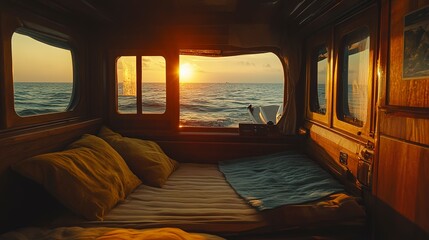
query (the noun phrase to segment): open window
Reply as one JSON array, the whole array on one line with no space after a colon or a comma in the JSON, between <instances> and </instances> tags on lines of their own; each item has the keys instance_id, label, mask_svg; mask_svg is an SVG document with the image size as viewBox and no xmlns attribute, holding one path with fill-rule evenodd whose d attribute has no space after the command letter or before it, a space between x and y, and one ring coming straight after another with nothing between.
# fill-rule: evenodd
<instances>
[{"instance_id":1,"label":"open window","mask_svg":"<svg viewBox=\"0 0 429 240\"><path fill-rule=\"evenodd\" d=\"M271 52L264 52L252 53L241 55L226 56L214 55L192 55L193 51L182 51L180 58L180 127L199 127L234 128L238 127L239 123L254 123L248 108L250 104L254 107L265 106L273 106L274 119L277 110L283 106L284 96L284 77L283 66L278 56Z\"/></svg>"}]
</instances>

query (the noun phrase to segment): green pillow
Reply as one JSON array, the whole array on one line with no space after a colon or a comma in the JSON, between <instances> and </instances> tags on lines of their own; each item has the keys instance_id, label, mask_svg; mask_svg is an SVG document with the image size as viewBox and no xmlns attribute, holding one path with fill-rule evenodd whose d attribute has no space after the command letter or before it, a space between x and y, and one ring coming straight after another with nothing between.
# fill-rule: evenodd
<instances>
[{"instance_id":1,"label":"green pillow","mask_svg":"<svg viewBox=\"0 0 429 240\"><path fill-rule=\"evenodd\" d=\"M146 185L157 187L162 187L171 174L178 166L178 162L168 157L157 143L153 141L124 137L106 127L102 127L100 130L98 135L111 145L124 159L130 168L142 181Z\"/></svg>"}]
</instances>

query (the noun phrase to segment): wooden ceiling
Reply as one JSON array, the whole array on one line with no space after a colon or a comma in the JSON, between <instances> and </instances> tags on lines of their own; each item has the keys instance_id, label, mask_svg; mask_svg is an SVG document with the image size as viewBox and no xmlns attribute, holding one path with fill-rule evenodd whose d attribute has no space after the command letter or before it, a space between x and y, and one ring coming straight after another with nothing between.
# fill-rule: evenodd
<instances>
[{"instance_id":1,"label":"wooden ceiling","mask_svg":"<svg viewBox=\"0 0 429 240\"><path fill-rule=\"evenodd\" d=\"M259 24L276 24L280 23L287 26L303 27L327 15L331 15L337 8L344 12L353 7L372 1L373 0L7 0L7 1L33 10L48 11L71 21L88 26L94 26L115 24L190 25L194 26L203 25Z\"/></svg>"},{"instance_id":2,"label":"wooden ceiling","mask_svg":"<svg viewBox=\"0 0 429 240\"><path fill-rule=\"evenodd\" d=\"M75 26L84 31L104 30L104 32L126 34L144 34L147 29L155 29L166 39L170 38L170 33L174 31L178 37L178 42L187 44L197 42L202 44L227 45L233 43L237 46L247 47L260 46L278 46L281 36L285 31L296 34L306 34L320 28L346 14L353 9L375 1L376 0L2 0L5 2L36 13L42 16L47 16L67 25Z\"/></svg>"}]
</instances>

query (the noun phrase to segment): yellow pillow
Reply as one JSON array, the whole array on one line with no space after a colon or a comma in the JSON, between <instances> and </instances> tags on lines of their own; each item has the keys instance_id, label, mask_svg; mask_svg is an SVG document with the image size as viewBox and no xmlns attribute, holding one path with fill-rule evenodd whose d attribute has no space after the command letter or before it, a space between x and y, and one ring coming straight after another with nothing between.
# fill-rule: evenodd
<instances>
[{"instance_id":1,"label":"yellow pillow","mask_svg":"<svg viewBox=\"0 0 429 240\"><path fill-rule=\"evenodd\" d=\"M98 137L93 135L85 134L82 138L74 142L67 147L67 149L74 149L78 148L83 147L89 148L95 152L97 152L97 158L98 162L102 164L109 171L118 174L119 177L123 185L123 190L126 197L131 192L142 182L132 172L124 160L119 153L112 148L109 144L102 139Z\"/></svg>"},{"instance_id":2,"label":"yellow pillow","mask_svg":"<svg viewBox=\"0 0 429 240\"><path fill-rule=\"evenodd\" d=\"M126 195L141 183L141 182L128 168L121 156L105 142L101 139L95 136L89 135L84 135L81 139L73 143L64 151L39 155L19 162L13 165L13 169L25 176L41 184L55 197L64 205L76 213L85 217L90 220L103 220L103 216L120 201L125 199Z\"/></svg>"},{"instance_id":3,"label":"yellow pillow","mask_svg":"<svg viewBox=\"0 0 429 240\"><path fill-rule=\"evenodd\" d=\"M168 157L163 151L158 144L152 141L133 138L123 137L119 134L114 132L106 127L102 127L98 135L111 145L124 159L132 171L141 179L144 184L157 187L162 187L171 174L178 166L178 162Z\"/></svg>"}]
</instances>

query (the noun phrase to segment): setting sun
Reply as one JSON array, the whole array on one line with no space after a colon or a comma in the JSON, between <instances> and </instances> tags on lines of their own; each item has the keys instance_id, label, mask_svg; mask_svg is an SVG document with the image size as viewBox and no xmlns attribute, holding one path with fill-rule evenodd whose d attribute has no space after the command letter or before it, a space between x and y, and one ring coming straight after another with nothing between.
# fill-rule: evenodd
<instances>
[{"instance_id":1,"label":"setting sun","mask_svg":"<svg viewBox=\"0 0 429 240\"><path fill-rule=\"evenodd\" d=\"M185 63L180 65L180 80L185 80L185 81L190 79L192 75L193 71L192 67L189 63Z\"/></svg>"}]
</instances>

